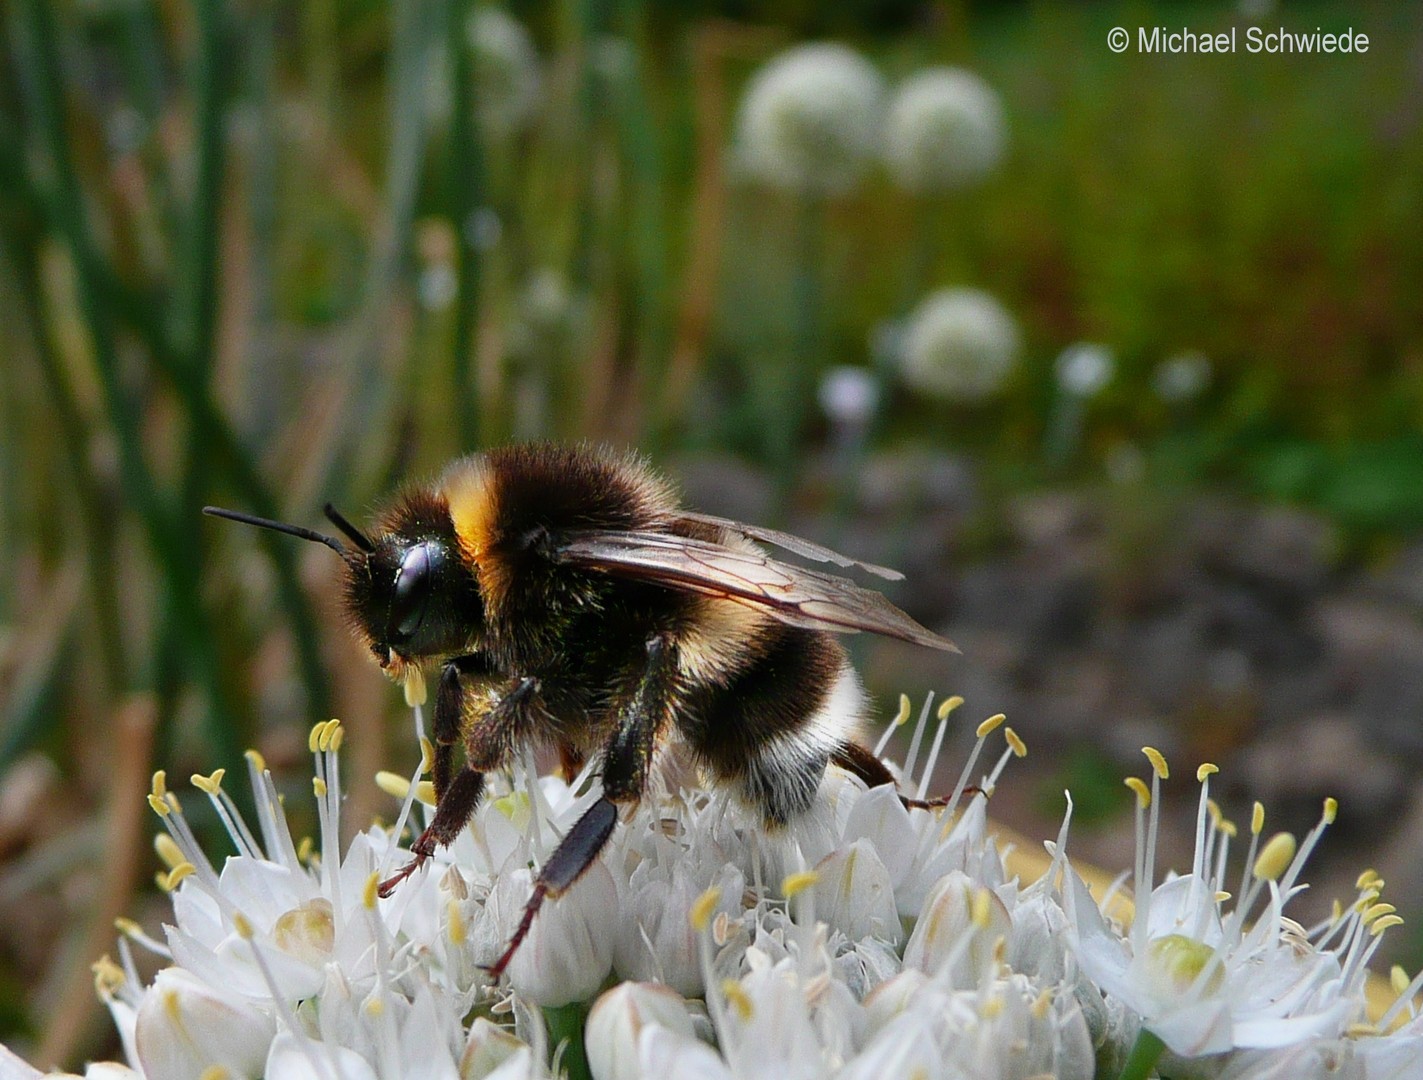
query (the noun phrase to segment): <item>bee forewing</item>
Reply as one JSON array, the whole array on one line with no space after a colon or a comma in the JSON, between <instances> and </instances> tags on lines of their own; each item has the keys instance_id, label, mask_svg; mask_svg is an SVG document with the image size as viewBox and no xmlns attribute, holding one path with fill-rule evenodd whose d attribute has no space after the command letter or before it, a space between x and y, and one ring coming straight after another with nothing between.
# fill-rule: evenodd
<instances>
[{"instance_id":1,"label":"bee forewing","mask_svg":"<svg viewBox=\"0 0 1423 1080\"><path fill-rule=\"evenodd\" d=\"M952 643L925 628L878 593L835 576L779 562L762 553L732 549L713 543L659 532L586 530L566 534L557 548L562 562L621 576L654 582L672 588L723 597L756 608L789 625L839 632L868 631L943 650L958 651Z\"/></svg>"},{"instance_id":2,"label":"bee forewing","mask_svg":"<svg viewBox=\"0 0 1423 1080\"><path fill-rule=\"evenodd\" d=\"M842 567L856 567L888 580L902 580L904 575L896 570L849 557L807 539L780 531L695 512L682 511L679 515L682 520L719 527L768 544L779 547L813 561L829 562Z\"/></svg>"}]
</instances>

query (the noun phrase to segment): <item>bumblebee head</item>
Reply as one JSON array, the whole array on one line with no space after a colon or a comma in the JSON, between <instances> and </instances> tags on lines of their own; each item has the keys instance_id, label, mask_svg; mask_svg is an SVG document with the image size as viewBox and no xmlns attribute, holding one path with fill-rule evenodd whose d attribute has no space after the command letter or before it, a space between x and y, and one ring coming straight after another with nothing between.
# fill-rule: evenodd
<instances>
[{"instance_id":1,"label":"bumblebee head","mask_svg":"<svg viewBox=\"0 0 1423 1080\"><path fill-rule=\"evenodd\" d=\"M483 625L483 607L474 571L466 562L444 501L425 494L408 495L387 517L384 527L372 537L355 527L329 504L325 509L327 518L351 541L351 548L335 537L288 524L211 507L203 512L320 542L336 551L346 564L345 587L347 608L356 629L367 640L380 665L398 675L409 664L469 650L479 638Z\"/></svg>"}]
</instances>

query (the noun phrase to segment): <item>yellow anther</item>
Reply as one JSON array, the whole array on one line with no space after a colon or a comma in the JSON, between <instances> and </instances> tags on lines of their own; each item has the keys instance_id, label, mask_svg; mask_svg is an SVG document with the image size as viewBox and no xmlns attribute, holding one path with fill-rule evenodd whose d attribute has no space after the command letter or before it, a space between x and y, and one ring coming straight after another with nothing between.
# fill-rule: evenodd
<instances>
[{"instance_id":1,"label":"yellow anther","mask_svg":"<svg viewBox=\"0 0 1423 1080\"><path fill-rule=\"evenodd\" d=\"M383 792L397 799L403 799L408 795L410 788L409 778L393 772L381 770L375 776L375 783Z\"/></svg>"},{"instance_id":2,"label":"yellow anther","mask_svg":"<svg viewBox=\"0 0 1423 1080\"><path fill-rule=\"evenodd\" d=\"M1159 751L1152 747L1146 746L1141 749L1150 763L1156 777L1161 780L1169 779L1169 769L1165 758Z\"/></svg>"},{"instance_id":3,"label":"yellow anther","mask_svg":"<svg viewBox=\"0 0 1423 1080\"><path fill-rule=\"evenodd\" d=\"M1264 846L1256 860L1253 869L1254 877L1259 880L1277 881L1288 868L1296 853L1297 845L1295 837L1286 831L1274 835Z\"/></svg>"},{"instance_id":4,"label":"yellow anther","mask_svg":"<svg viewBox=\"0 0 1423 1080\"><path fill-rule=\"evenodd\" d=\"M244 752L244 756L249 763L255 768L258 773L266 772L267 768L264 756L257 749L249 749Z\"/></svg>"},{"instance_id":5,"label":"yellow anther","mask_svg":"<svg viewBox=\"0 0 1423 1080\"><path fill-rule=\"evenodd\" d=\"M788 900L807 888L816 884L819 880L819 874L812 870L804 870L787 875L782 882L782 893Z\"/></svg>"},{"instance_id":6,"label":"yellow anther","mask_svg":"<svg viewBox=\"0 0 1423 1080\"><path fill-rule=\"evenodd\" d=\"M329 745L329 753L338 753L344 740L344 726L337 721L333 721L333 728L330 734Z\"/></svg>"},{"instance_id":7,"label":"yellow anther","mask_svg":"<svg viewBox=\"0 0 1423 1080\"><path fill-rule=\"evenodd\" d=\"M912 710L910 700L907 694L901 693L899 697L899 704L897 713L894 722L894 726L902 726L909 719Z\"/></svg>"},{"instance_id":8,"label":"yellow anther","mask_svg":"<svg viewBox=\"0 0 1423 1080\"><path fill-rule=\"evenodd\" d=\"M1353 1039L1367 1038L1377 1036L1381 1033L1375 1024L1361 1022L1348 1025L1345 1032L1346 1036Z\"/></svg>"},{"instance_id":9,"label":"yellow anther","mask_svg":"<svg viewBox=\"0 0 1423 1080\"><path fill-rule=\"evenodd\" d=\"M457 947L463 945L466 939L466 928L458 902L452 899L447 903L447 917L448 927L447 932L450 942Z\"/></svg>"},{"instance_id":10,"label":"yellow anther","mask_svg":"<svg viewBox=\"0 0 1423 1080\"><path fill-rule=\"evenodd\" d=\"M1212 820L1213 825L1218 828L1225 819L1218 803L1213 799L1208 798L1206 802L1208 813Z\"/></svg>"},{"instance_id":11,"label":"yellow anther","mask_svg":"<svg viewBox=\"0 0 1423 1080\"><path fill-rule=\"evenodd\" d=\"M1395 995L1400 995L1410 986L1411 980L1406 971L1401 965L1394 964L1390 970L1390 984Z\"/></svg>"},{"instance_id":12,"label":"yellow anther","mask_svg":"<svg viewBox=\"0 0 1423 1080\"><path fill-rule=\"evenodd\" d=\"M1378 880L1378 875L1375 869L1369 868L1361 872L1356 880L1356 889L1364 889L1373 884Z\"/></svg>"},{"instance_id":13,"label":"yellow anther","mask_svg":"<svg viewBox=\"0 0 1423 1080\"><path fill-rule=\"evenodd\" d=\"M196 867L192 862L184 861L173 867L167 874L167 891L172 891L184 880L196 871Z\"/></svg>"},{"instance_id":14,"label":"yellow anther","mask_svg":"<svg viewBox=\"0 0 1423 1080\"><path fill-rule=\"evenodd\" d=\"M437 800L433 781L423 780L416 785L416 799L425 805L433 807L437 805Z\"/></svg>"},{"instance_id":15,"label":"yellow anther","mask_svg":"<svg viewBox=\"0 0 1423 1080\"><path fill-rule=\"evenodd\" d=\"M1123 782L1136 795L1138 807L1143 810L1149 807L1151 803L1151 791L1144 781L1137 777L1126 777Z\"/></svg>"},{"instance_id":16,"label":"yellow anther","mask_svg":"<svg viewBox=\"0 0 1423 1080\"><path fill-rule=\"evenodd\" d=\"M1045 1019L1050 1011L1054 996L1050 988L1044 988L1035 999L1031 1007L1031 1012L1034 1017L1039 1020Z\"/></svg>"},{"instance_id":17,"label":"yellow anther","mask_svg":"<svg viewBox=\"0 0 1423 1080\"><path fill-rule=\"evenodd\" d=\"M209 775L193 774L190 779L192 784L208 795L215 797L220 793L222 781L225 775L225 768L219 768Z\"/></svg>"},{"instance_id":18,"label":"yellow anther","mask_svg":"<svg viewBox=\"0 0 1423 1080\"><path fill-rule=\"evenodd\" d=\"M1027 753L1026 742L1010 727L1005 727L1005 739L1016 757L1021 758L1025 757Z\"/></svg>"},{"instance_id":19,"label":"yellow anther","mask_svg":"<svg viewBox=\"0 0 1423 1080\"><path fill-rule=\"evenodd\" d=\"M331 741L335 731L339 729L339 720L332 718L314 727L315 741L314 752L328 752L331 748Z\"/></svg>"},{"instance_id":20,"label":"yellow anther","mask_svg":"<svg viewBox=\"0 0 1423 1080\"><path fill-rule=\"evenodd\" d=\"M141 925L134 920L129 918L120 916L114 919L115 930L127 937L134 938L142 935L143 931Z\"/></svg>"},{"instance_id":21,"label":"yellow anther","mask_svg":"<svg viewBox=\"0 0 1423 1080\"><path fill-rule=\"evenodd\" d=\"M250 940L255 934L255 929L247 917L239 911L233 913L232 918L234 929L239 936L245 940Z\"/></svg>"},{"instance_id":22,"label":"yellow anther","mask_svg":"<svg viewBox=\"0 0 1423 1080\"><path fill-rule=\"evenodd\" d=\"M705 931L721 899L721 890L714 886L701 893L690 909L690 922L694 930L699 933Z\"/></svg>"},{"instance_id":23,"label":"yellow anther","mask_svg":"<svg viewBox=\"0 0 1423 1080\"><path fill-rule=\"evenodd\" d=\"M1398 915L1390 914L1376 920L1368 927L1369 932L1372 936L1376 937L1392 927L1404 924L1404 919Z\"/></svg>"},{"instance_id":24,"label":"yellow anther","mask_svg":"<svg viewBox=\"0 0 1423 1080\"><path fill-rule=\"evenodd\" d=\"M953 711L964 704L964 698L959 695L952 695L944 700L938 708L936 712L937 719L940 721L945 721Z\"/></svg>"},{"instance_id":25,"label":"yellow anther","mask_svg":"<svg viewBox=\"0 0 1423 1080\"><path fill-rule=\"evenodd\" d=\"M198 1080L231 1080L231 1074L228 1069L219 1064L213 1064L204 1069L199 1075Z\"/></svg>"},{"instance_id":26,"label":"yellow anther","mask_svg":"<svg viewBox=\"0 0 1423 1080\"><path fill-rule=\"evenodd\" d=\"M1331 922L1338 922L1343 916L1343 908L1341 903L1337 898L1332 901L1331 910Z\"/></svg>"},{"instance_id":27,"label":"yellow anther","mask_svg":"<svg viewBox=\"0 0 1423 1080\"><path fill-rule=\"evenodd\" d=\"M1380 903L1371 906L1361 913L1361 922L1366 926L1386 915L1394 914L1397 910L1396 906L1390 903Z\"/></svg>"},{"instance_id":28,"label":"yellow anther","mask_svg":"<svg viewBox=\"0 0 1423 1080\"><path fill-rule=\"evenodd\" d=\"M738 981L731 979L725 979L722 984L722 991L724 996L743 1022L749 1021L754 1014L753 1002Z\"/></svg>"},{"instance_id":29,"label":"yellow anther","mask_svg":"<svg viewBox=\"0 0 1423 1080\"><path fill-rule=\"evenodd\" d=\"M147 795L147 800L151 808L161 817L165 817L170 813L170 809L164 799L152 793Z\"/></svg>"},{"instance_id":30,"label":"yellow anther","mask_svg":"<svg viewBox=\"0 0 1423 1080\"><path fill-rule=\"evenodd\" d=\"M383 1016L386 1008L384 1000L378 997L373 996L365 1002L364 1007L368 1015L375 1018Z\"/></svg>"},{"instance_id":31,"label":"yellow anther","mask_svg":"<svg viewBox=\"0 0 1423 1080\"><path fill-rule=\"evenodd\" d=\"M297 856L300 862L305 863L310 863L315 848L314 839L309 835L302 837L297 846Z\"/></svg>"},{"instance_id":32,"label":"yellow anther","mask_svg":"<svg viewBox=\"0 0 1423 1080\"><path fill-rule=\"evenodd\" d=\"M975 927L979 929L987 929L991 924L992 893L986 888L980 887L973 891L970 909L970 918Z\"/></svg>"},{"instance_id":33,"label":"yellow anther","mask_svg":"<svg viewBox=\"0 0 1423 1080\"><path fill-rule=\"evenodd\" d=\"M1361 892L1353 907L1354 911L1362 912L1375 902L1381 896L1381 892L1378 888L1374 887L1365 890Z\"/></svg>"},{"instance_id":34,"label":"yellow anther","mask_svg":"<svg viewBox=\"0 0 1423 1080\"><path fill-rule=\"evenodd\" d=\"M1004 1002L1002 997L998 995L994 995L985 1001L981 1009L981 1014L984 1019L994 1019L1002 1013L1004 1006Z\"/></svg>"},{"instance_id":35,"label":"yellow anther","mask_svg":"<svg viewBox=\"0 0 1423 1080\"><path fill-rule=\"evenodd\" d=\"M981 739L986 737L1000 726L1006 721L1006 715L1002 713L998 713L986 719L978 725L976 732L976 736Z\"/></svg>"},{"instance_id":36,"label":"yellow anther","mask_svg":"<svg viewBox=\"0 0 1423 1080\"><path fill-rule=\"evenodd\" d=\"M435 749L433 743L426 737L422 735L420 739L421 755L420 774L425 775L429 773L433 766L435 755Z\"/></svg>"},{"instance_id":37,"label":"yellow anther","mask_svg":"<svg viewBox=\"0 0 1423 1080\"><path fill-rule=\"evenodd\" d=\"M1228 838L1233 839L1237 836L1238 830L1234 822L1227 820L1222 820L1219 827L1219 831Z\"/></svg>"},{"instance_id":38,"label":"yellow anther","mask_svg":"<svg viewBox=\"0 0 1423 1080\"><path fill-rule=\"evenodd\" d=\"M326 783L321 777L313 777L313 790L317 798L324 798L328 790Z\"/></svg>"},{"instance_id":39,"label":"yellow anther","mask_svg":"<svg viewBox=\"0 0 1423 1080\"><path fill-rule=\"evenodd\" d=\"M325 722L323 721L313 725L309 732L308 741L308 747L310 752L314 754L319 751L319 743L321 735L325 727Z\"/></svg>"},{"instance_id":40,"label":"yellow anther","mask_svg":"<svg viewBox=\"0 0 1423 1080\"><path fill-rule=\"evenodd\" d=\"M1333 824L1337 817L1338 807L1338 803L1336 799L1332 797L1327 797L1324 801L1322 817L1322 821L1326 824Z\"/></svg>"},{"instance_id":41,"label":"yellow anther","mask_svg":"<svg viewBox=\"0 0 1423 1080\"><path fill-rule=\"evenodd\" d=\"M378 898L380 875L378 871L373 871L367 878L363 888L362 897L363 905L368 909L374 909Z\"/></svg>"},{"instance_id":42,"label":"yellow anther","mask_svg":"<svg viewBox=\"0 0 1423 1080\"><path fill-rule=\"evenodd\" d=\"M1265 810L1262 803L1256 801L1252 806L1251 827L1252 835L1259 836L1263 831L1265 820Z\"/></svg>"},{"instance_id":43,"label":"yellow anther","mask_svg":"<svg viewBox=\"0 0 1423 1080\"><path fill-rule=\"evenodd\" d=\"M1231 892L1223 890L1218 890L1214 895L1215 901L1222 904L1230 900L1232 896Z\"/></svg>"},{"instance_id":44,"label":"yellow anther","mask_svg":"<svg viewBox=\"0 0 1423 1080\"><path fill-rule=\"evenodd\" d=\"M418 665L410 664L405 667L403 690L407 707L414 708L424 705L428 697L426 682L423 671Z\"/></svg>"},{"instance_id":45,"label":"yellow anther","mask_svg":"<svg viewBox=\"0 0 1423 1080\"><path fill-rule=\"evenodd\" d=\"M179 846L167 832L154 834L154 847L157 854L167 867L173 868L186 860Z\"/></svg>"},{"instance_id":46,"label":"yellow anther","mask_svg":"<svg viewBox=\"0 0 1423 1080\"><path fill-rule=\"evenodd\" d=\"M106 953L91 965L91 970L94 976L95 991L102 997L110 996L127 981L127 977L122 969L109 957Z\"/></svg>"},{"instance_id":47,"label":"yellow anther","mask_svg":"<svg viewBox=\"0 0 1423 1080\"><path fill-rule=\"evenodd\" d=\"M1196 778L1198 783L1203 783L1210 776L1219 772L1219 768L1215 764L1207 762L1200 765L1196 772Z\"/></svg>"},{"instance_id":48,"label":"yellow anther","mask_svg":"<svg viewBox=\"0 0 1423 1080\"><path fill-rule=\"evenodd\" d=\"M151 783L151 794L161 800L167 793L166 780L166 770L159 769L153 773Z\"/></svg>"}]
</instances>

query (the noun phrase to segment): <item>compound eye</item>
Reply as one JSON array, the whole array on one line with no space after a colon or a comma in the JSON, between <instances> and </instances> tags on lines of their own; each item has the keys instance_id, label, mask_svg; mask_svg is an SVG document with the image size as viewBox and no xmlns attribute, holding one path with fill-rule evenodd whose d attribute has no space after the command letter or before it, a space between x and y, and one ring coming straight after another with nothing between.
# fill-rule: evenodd
<instances>
[{"instance_id":1,"label":"compound eye","mask_svg":"<svg viewBox=\"0 0 1423 1080\"><path fill-rule=\"evenodd\" d=\"M396 576L390 618L392 640L406 642L420 629L429 607L434 571L443 556L439 543L428 541L413 546L404 554Z\"/></svg>"}]
</instances>

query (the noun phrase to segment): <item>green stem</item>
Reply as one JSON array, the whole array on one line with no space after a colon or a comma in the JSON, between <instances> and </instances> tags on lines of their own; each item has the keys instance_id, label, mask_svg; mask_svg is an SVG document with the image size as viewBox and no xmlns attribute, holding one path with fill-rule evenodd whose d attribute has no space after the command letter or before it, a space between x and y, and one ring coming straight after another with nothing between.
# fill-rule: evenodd
<instances>
[{"instance_id":1,"label":"green stem","mask_svg":"<svg viewBox=\"0 0 1423 1080\"><path fill-rule=\"evenodd\" d=\"M1151 1075L1165 1048L1164 1042L1155 1034L1144 1028L1139 1033L1118 1080L1147 1080Z\"/></svg>"},{"instance_id":2,"label":"green stem","mask_svg":"<svg viewBox=\"0 0 1423 1080\"><path fill-rule=\"evenodd\" d=\"M455 240L455 271L456 275L455 322L451 348L454 422L462 453L474 450L478 444L478 400L472 365L479 285L479 259L470 235L470 223L484 186L481 156L471 99L473 82L466 28L472 5L470 0L447 0L446 48L449 56L451 79L451 116L447 154L448 213Z\"/></svg>"},{"instance_id":3,"label":"green stem","mask_svg":"<svg viewBox=\"0 0 1423 1080\"><path fill-rule=\"evenodd\" d=\"M162 497L143 454L140 413L122 381L112 312L106 301L104 263L90 233L81 189L67 141L54 10L46 0L27 0L18 55L29 73L27 102L35 115L49 185L38 187L51 224L67 244L74 267L80 311L87 328L105 404L118 444L120 477L128 499L144 525L156 559L165 571L166 598L181 615L186 653L196 659L218 738L217 752L234 760L241 748L233 740L232 712L222 680L217 678L216 648L210 625L200 603L200 568L182 525Z\"/></svg>"},{"instance_id":4,"label":"green stem","mask_svg":"<svg viewBox=\"0 0 1423 1080\"><path fill-rule=\"evenodd\" d=\"M561 1007L544 1007L543 1014L548 1028L551 1045L557 1050L562 1045L561 1068L567 1080L592 1080L584 1043L584 1029L590 1006L583 1002L575 1002Z\"/></svg>"}]
</instances>

